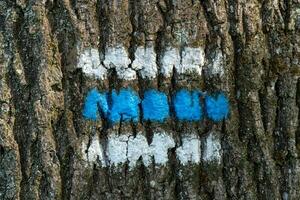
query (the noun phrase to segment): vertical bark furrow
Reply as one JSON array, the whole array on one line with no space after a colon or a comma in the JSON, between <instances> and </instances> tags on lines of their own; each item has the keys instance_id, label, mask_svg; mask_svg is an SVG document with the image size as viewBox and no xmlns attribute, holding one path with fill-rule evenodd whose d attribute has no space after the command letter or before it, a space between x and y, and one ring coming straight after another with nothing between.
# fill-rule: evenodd
<instances>
[{"instance_id":1,"label":"vertical bark furrow","mask_svg":"<svg viewBox=\"0 0 300 200\"><path fill-rule=\"evenodd\" d=\"M21 187L20 185L22 177L21 173L20 154L17 139L14 133L14 127L16 119L15 115L17 111L12 98L13 96L13 90L11 87L11 71L15 70L11 66L18 62L18 58L16 55L16 43L12 42L14 37L13 32L15 31L14 20L16 20L18 16L14 10L9 10L11 5L7 4L4 2L0 2L0 19L1 23L0 34L0 101L0 199L19 199Z\"/></svg>"}]
</instances>

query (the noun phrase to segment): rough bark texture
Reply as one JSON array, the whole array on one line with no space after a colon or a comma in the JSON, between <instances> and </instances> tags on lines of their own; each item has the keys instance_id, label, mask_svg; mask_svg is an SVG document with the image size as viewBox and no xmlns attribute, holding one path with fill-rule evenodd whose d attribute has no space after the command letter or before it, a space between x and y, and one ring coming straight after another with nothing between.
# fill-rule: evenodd
<instances>
[{"instance_id":1,"label":"rough bark texture","mask_svg":"<svg viewBox=\"0 0 300 200\"><path fill-rule=\"evenodd\" d=\"M300 199L300 128L299 124L300 88L299 76L300 48L300 0L292 0L136 0L0 0L0 199L219 199ZM147 123L117 125L109 129L105 128L105 122L92 122L84 120L81 113L85 95L90 88L95 87L106 90L130 86L141 94L148 88L156 88L172 96L173 92L182 87L191 89L196 88L209 92L223 90L230 98L231 112L230 117L222 122L216 124L206 120L199 123L181 123L172 119L163 124ZM169 153L169 161L167 165L158 167L152 166L147 168L141 163L133 170L129 172L127 163L120 167L102 167L96 164L88 165L83 161L82 142L89 141L96 133L104 143L113 130L121 134L143 131L151 141L153 131L162 129L171 133L179 146L181 136L188 133L197 133L202 140L211 132L221 139L222 159L221 164L202 162L198 165L181 166L172 149ZM154 46L158 56L167 45L178 48L205 46L205 63L202 76L190 75L180 75L174 72L171 78L160 77L151 81L140 78L134 81L126 81L118 80L114 71L110 70L108 79L104 81L86 77L77 66L78 56L84 49L92 47L104 53L106 46L123 45L128 51L132 60L137 46ZM224 76L211 76L210 69L217 50L223 54Z\"/></svg>"}]
</instances>

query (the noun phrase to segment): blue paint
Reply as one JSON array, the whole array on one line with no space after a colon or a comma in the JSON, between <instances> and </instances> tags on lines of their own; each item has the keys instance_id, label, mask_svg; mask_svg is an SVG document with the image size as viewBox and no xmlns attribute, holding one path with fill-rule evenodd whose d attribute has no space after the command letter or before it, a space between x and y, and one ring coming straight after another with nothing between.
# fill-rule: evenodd
<instances>
[{"instance_id":1,"label":"blue paint","mask_svg":"<svg viewBox=\"0 0 300 200\"><path fill-rule=\"evenodd\" d=\"M121 118L121 116L123 121L129 121L138 122L139 118L139 108L138 104L140 103L140 99L134 91L130 89L121 89L119 93L117 94L115 90L112 91L111 96L111 106L108 117L111 122L113 123L120 122Z\"/></svg>"},{"instance_id":2,"label":"blue paint","mask_svg":"<svg viewBox=\"0 0 300 200\"><path fill-rule=\"evenodd\" d=\"M186 121L197 121L202 119L202 108L200 104L199 98L200 92L196 91L190 92L184 89L182 89L175 94L173 101L176 116L179 120Z\"/></svg>"},{"instance_id":3,"label":"blue paint","mask_svg":"<svg viewBox=\"0 0 300 200\"><path fill-rule=\"evenodd\" d=\"M162 122L169 117L169 106L167 97L164 93L154 90L149 90L144 93L144 98L142 102L143 115L143 119L146 120Z\"/></svg>"},{"instance_id":4,"label":"blue paint","mask_svg":"<svg viewBox=\"0 0 300 200\"><path fill-rule=\"evenodd\" d=\"M97 120L99 117L99 111L103 113L106 117L106 115L108 111L108 105L106 97L106 95L98 92L97 89L92 89L87 95L84 106L83 112L83 116L87 119L93 120Z\"/></svg>"},{"instance_id":5,"label":"blue paint","mask_svg":"<svg viewBox=\"0 0 300 200\"><path fill-rule=\"evenodd\" d=\"M96 120L103 116L112 123L118 123L122 118L122 121L129 121L138 122L140 113L139 112L139 105L141 101L137 94L132 89L121 89L118 94L114 89L109 96L108 93L99 93L96 89L92 89L87 95L82 113L85 119ZM190 91L183 89L175 94L172 100L172 104L174 108L175 115L179 121L200 121L203 117L203 111L199 98L202 94L198 91ZM163 93L155 90L149 90L144 93L144 98L141 104L143 111L143 120L162 122L170 116L170 112L167 95ZM230 109L229 105L229 101L223 93L219 93L211 96L205 96L205 111L207 118L217 122L221 121L229 116Z\"/></svg>"},{"instance_id":6,"label":"blue paint","mask_svg":"<svg viewBox=\"0 0 300 200\"><path fill-rule=\"evenodd\" d=\"M229 102L226 96L222 93L221 93L217 95L213 95L216 97L208 96L205 99L206 111L208 118L213 120L214 121L218 122L222 120L227 118L229 114Z\"/></svg>"}]
</instances>

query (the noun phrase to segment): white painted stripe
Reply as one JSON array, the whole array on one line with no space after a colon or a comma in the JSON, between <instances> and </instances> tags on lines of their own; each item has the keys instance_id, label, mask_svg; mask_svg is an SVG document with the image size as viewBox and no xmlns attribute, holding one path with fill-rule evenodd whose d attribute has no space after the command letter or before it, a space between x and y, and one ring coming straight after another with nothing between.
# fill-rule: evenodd
<instances>
[{"instance_id":1,"label":"white painted stripe","mask_svg":"<svg viewBox=\"0 0 300 200\"><path fill-rule=\"evenodd\" d=\"M127 134L121 135L111 134L108 138L106 151L104 151L97 136L93 137L89 147L87 147L87 141L83 142L82 147L82 152L84 156L84 160L89 163L96 163L100 162L103 166L117 166L128 162L129 166L129 169L133 169L136 165L137 160L141 158L145 166L149 166L153 161L156 165L161 166L166 165L168 161L168 153L169 149L174 148L175 144L174 139L168 134L164 132L154 133L151 144L149 146L146 138L142 133L138 133L135 138L132 134ZM177 147L176 152L176 156L182 165L193 164L199 164L201 159L201 140L196 134L190 134L192 135L187 135L182 138L182 145ZM209 134L202 145L204 150L202 154L203 161L207 162L216 161L220 165L221 155L221 147L219 139L213 134ZM105 152L106 153L107 163L105 160Z\"/></svg>"},{"instance_id":2,"label":"white painted stripe","mask_svg":"<svg viewBox=\"0 0 300 200\"><path fill-rule=\"evenodd\" d=\"M84 155L85 160L91 163L97 162L98 159L100 161L102 166L106 166L105 160L104 158L104 154L102 146L100 144L99 140L98 135L95 135L92 139L91 143L90 144L88 148L87 146L87 142L83 142L82 147L82 151L85 156Z\"/></svg>"},{"instance_id":3,"label":"white painted stripe","mask_svg":"<svg viewBox=\"0 0 300 200\"><path fill-rule=\"evenodd\" d=\"M174 66L179 66L180 64L180 57L179 50L174 48L167 48L163 55L161 59L161 69L160 73L161 73L166 77L171 77L172 75Z\"/></svg>"},{"instance_id":4,"label":"white painted stripe","mask_svg":"<svg viewBox=\"0 0 300 200\"><path fill-rule=\"evenodd\" d=\"M107 78L107 70L101 64L98 50L96 49L87 49L80 55L77 68L82 68L83 73L84 73L88 76L97 78L102 80Z\"/></svg>"},{"instance_id":5,"label":"white painted stripe","mask_svg":"<svg viewBox=\"0 0 300 200\"><path fill-rule=\"evenodd\" d=\"M139 70L142 78L145 79L145 78L149 79L153 79L157 77L157 73L156 54L154 50L154 47L149 47L145 48L141 47L138 47L136 50L135 54L135 58L132 64L132 68L136 70Z\"/></svg>"},{"instance_id":6,"label":"white painted stripe","mask_svg":"<svg viewBox=\"0 0 300 200\"><path fill-rule=\"evenodd\" d=\"M183 165L187 165L189 162L197 164L200 163L201 153L201 142L198 136L196 135L188 135L183 138L182 139L182 146L178 147L176 150L177 157Z\"/></svg>"},{"instance_id":7,"label":"white painted stripe","mask_svg":"<svg viewBox=\"0 0 300 200\"><path fill-rule=\"evenodd\" d=\"M175 66L177 71L179 74L192 73L196 73L199 75L201 75L202 71L202 67L204 64L205 60L205 56L204 49L199 47L200 48L196 48L186 47L182 52L181 61L180 65L176 66Z\"/></svg>"},{"instance_id":8,"label":"white painted stripe","mask_svg":"<svg viewBox=\"0 0 300 200\"><path fill-rule=\"evenodd\" d=\"M208 66L208 75L211 76L220 76L220 77L224 75L224 58L223 54L221 50L216 50L213 55L213 57L209 63Z\"/></svg>"},{"instance_id":9,"label":"white painted stripe","mask_svg":"<svg viewBox=\"0 0 300 200\"><path fill-rule=\"evenodd\" d=\"M127 149L128 135L122 135L118 136L114 134L111 134L108 139L107 154L109 161L110 165L116 165L125 163L127 160Z\"/></svg>"},{"instance_id":10,"label":"white painted stripe","mask_svg":"<svg viewBox=\"0 0 300 200\"><path fill-rule=\"evenodd\" d=\"M136 137L130 136L128 144L128 155L129 165L130 167L134 167L136 163L136 162L142 155L143 162L145 166L149 166L152 162L152 155L154 158L154 162L159 165L164 165L167 163L168 159L168 149L175 147L175 143L172 137L165 133L155 133L152 142L149 146L147 140L144 136L139 133Z\"/></svg>"},{"instance_id":11,"label":"white painted stripe","mask_svg":"<svg viewBox=\"0 0 300 200\"><path fill-rule=\"evenodd\" d=\"M165 133L157 133L153 135L153 140L150 146L151 150L151 151L154 156L155 163L160 165L164 165L167 163L168 159L168 149L175 147L175 143L172 137L169 135Z\"/></svg>"},{"instance_id":12,"label":"white painted stripe","mask_svg":"<svg viewBox=\"0 0 300 200\"><path fill-rule=\"evenodd\" d=\"M129 167L132 168L136 165L137 160L141 157L145 166L149 166L150 165L152 161L151 159L152 154L147 141L146 137L145 137L139 133L139 134L136 135L136 137L132 136L129 136L128 145L128 153Z\"/></svg>"},{"instance_id":13,"label":"white painted stripe","mask_svg":"<svg viewBox=\"0 0 300 200\"><path fill-rule=\"evenodd\" d=\"M222 156L220 139L216 136L216 133L212 132L207 136L207 137L204 143L203 158L204 161L208 162L212 162L214 161L218 163L219 165L221 162L221 158Z\"/></svg>"},{"instance_id":14,"label":"white painted stripe","mask_svg":"<svg viewBox=\"0 0 300 200\"><path fill-rule=\"evenodd\" d=\"M103 62L106 68L110 69L115 68L117 75L119 79L129 80L133 80L137 78L136 73L133 69L129 68L129 64L131 63L128 53L125 48L121 46L116 46L118 47L112 47L106 48L105 53L105 58Z\"/></svg>"},{"instance_id":15,"label":"white painted stripe","mask_svg":"<svg viewBox=\"0 0 300 200\"><path fill-rule=\"evenodd\" d=\"M141 133L138 133L136 137L128 134L124 135L117 136L113 134L108 138L108 145L107 154L110 164L116 166L119 164L124 164L128 159L130 168L135 166L138 159L141 157L145 166L149 166L152 161L152 155L154 158L154 162L159 165L165 165L168 160L168 149L175 146L174 139L167 134L163 133L156 133L154 134L152 143L149 146L147 140Z\"/></svg>"},{"instance_id":16,"label":"white painted stripe","mask_svg":"<svg viewBox=\"0 0 300 200\"><path fill-rule=\"evenodd\" d=\"M196 48L188 47L183 48L180 54L179 49L168 47L165 51L160 59L160 63L161 67L158 73L158 67L156 62L157 56L153 46L147 47L137 47L135 54L135 58L132 62L127 51L123 46L118 46L114 47L110 47L106 48L103 61L104 67L101 62L98 50L94 48L86 49L79 57L77 68L82 68L82 70L87 76L91 76L96 78L102 80L107 78L107 69L111 69L113 68L117 71L118 78L126 80L132 80L137 79L137 71L143 79L153 79L157 77L159 72L166 77L171 77L174 67L178 73L181 74L190 73L194 73L201 75L203 66L205 61L205 56L204 49L201 47Z\"/></svg>"}]
</instances>

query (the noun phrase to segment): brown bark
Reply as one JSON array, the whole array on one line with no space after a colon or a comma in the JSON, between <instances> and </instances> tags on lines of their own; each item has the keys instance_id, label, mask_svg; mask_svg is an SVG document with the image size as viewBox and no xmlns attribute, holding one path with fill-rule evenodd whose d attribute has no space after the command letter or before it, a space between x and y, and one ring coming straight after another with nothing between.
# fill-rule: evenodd
<instances>
[{"instance_id":1,"label":"brown bark","mask_svg":"<svg viewBox=\"0 0 300 200\"><path fill-rule=\"evenodd\" d=\"M190 0L140 0L136 1L118 0L2 0L0 4L0 199L266 199L300 199L300 168L299 161L300 145L299 112L300 12L300 0L237 0L204 0L200 1ZM139 123L136 127L126 124L105 130L102 122L88 122L82 116L82 105L87 91L94 86L106 90L130 85L142 94L145 89L154 87L171 95L179 88L199 89L210 92L221 90L226 92L230 100L231 113L228 119L220 123L205 121L198 123L181 123L171 120L163 124L151 124ZM134 131L141 130L150 138L153 131L162 129L171 133L179 146L181 136L187 133L197 133L203 140L209 132L213 132L220 138L222 147L222 164L202 162L198 165L182 166L178 161L173 150L169 151L169 162L166 166L146 168L141 162L133 171L128 171L128 164L124 165L121 170L97 165L87 167L82 158L81 145L83 140L89 140L97 133L103 142L113 130L121 134ZM79 53L85 48L93 47L104 53L106 46L123 44L133 59L135 50L139 46L154 45L157 56L168 46L179 48L186 46L194 47L205 46L206 61L202 76L173 74L172 78L167 79L161 76L151 82L140 77L135 81L127 81L117 80L115 72L111 70L108 81L101 81L84 76L81 70L76 68ZM209 70L217 50L223 53L225 68L224 77L211 76Z\"/></svg>"}]
</instances>

